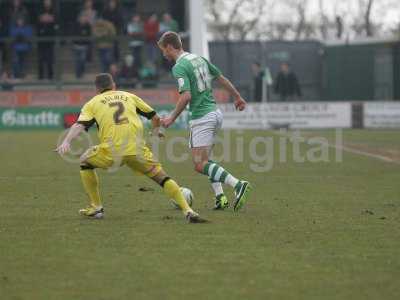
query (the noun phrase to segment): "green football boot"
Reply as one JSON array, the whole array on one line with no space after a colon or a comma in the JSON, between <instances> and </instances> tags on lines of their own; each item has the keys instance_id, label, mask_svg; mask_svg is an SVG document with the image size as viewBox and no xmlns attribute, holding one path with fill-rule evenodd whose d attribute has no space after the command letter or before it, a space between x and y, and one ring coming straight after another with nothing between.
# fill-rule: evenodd
<instances>
[{"instance_id":1,"label":"green football boot","mask_svg":"<svg viewBox=\"0 0 400 300\"><path fill-rule=\"evenodd\" d=\"M227 198L224 194L219 194L221 195L216 196L215 207L214 205L214 210L224 210L224 209L229 207L229 202Z\"/></svg>"},{"instance_id":2,"label":"green football boot","mask_svg":"<svg viewBox=\"0 0 400 300\"><path fill-rule=\"evenodd\" d=\"M234 204L234 208L233 206L234 211L237 211L241 209L248 200L249 193L251 189L250 183L246 181L241 181L236 185L235 190L235 194L236 198Z\"/></svg>"}]
</instances>

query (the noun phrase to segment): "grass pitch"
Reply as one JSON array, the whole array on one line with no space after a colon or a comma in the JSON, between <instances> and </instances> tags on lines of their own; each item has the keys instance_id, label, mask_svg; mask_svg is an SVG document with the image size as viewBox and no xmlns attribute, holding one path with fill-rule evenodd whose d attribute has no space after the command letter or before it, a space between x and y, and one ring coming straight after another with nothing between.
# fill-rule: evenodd
<instances>
[{"instance_id":1,"label":"grass pitch","mask_svg":"<svg viewBox=\"0 0 400 300\"><path fill-rule=\"evenodd\" d=\"M194 173L190 160L179 163L168 161L164 154L168 142L161 144L160 158L167 172L183 186L189 187L195 195L194 207L205 217L211 220L212 224L186 224L181 214L172 207L159 188L147 179L123 169L116 173L98 172L107 216L102 220L85 220L76 213L88 203L80 182L78 166L66 162L52 152L59 134L54 131L1 131L0 136L0 299L235 299L399 299L400 293L400 165L346 152L341 163L334 161L335 153L330 149L329 162L299 163L290 158L293 148L291 143L287 143L288 162L279 162L279 138L275 133L258 131L234 132L231 136L243 138L245 150L255 136L272 137L273 167L269 172L256 173L249 167L255 163L246 150L243 154L243 163L227 162L222 164L236 176L248 179L253 185L250 201L240 213L234 213L231 209L221 212L212 211L213 195L207 179ZM344 143L360 144L375 151L378 147L393 154L400 151L399 133L395 131L368 131L350 130L344 132ZM188 153L187 147L182 143L175 148L175 153ZM169 132L169 138L186 136L185 132ZM304 154L312 147L302 142L299 150ZM232 156L240 156L232 139L231 144ZM260 157L266 149L260 144L255 149ZM138 192L139 187L153 187L154 191ZM332 137L332 131L315 133ZM264 164L261 158L255 165ZM231 199L232 191L226 188Z\"/></svg>"}]
</instances>

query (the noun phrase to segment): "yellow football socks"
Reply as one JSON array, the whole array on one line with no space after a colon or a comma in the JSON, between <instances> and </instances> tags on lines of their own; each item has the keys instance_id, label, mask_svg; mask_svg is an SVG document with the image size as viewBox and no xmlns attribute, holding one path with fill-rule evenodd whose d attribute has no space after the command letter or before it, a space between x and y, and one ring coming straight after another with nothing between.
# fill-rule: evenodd
<instances>
[{"instance_id":1,"label":"yellow football socks","mask_svg":"<svg viewBox=\"0 0 400 300\"><path fill-rule=\"evenodd\" d=\"M169 198L173 198L182 210L182 212L186 215L189 211L192 212L192 210L186 201L178 185L174 180L170 179L165 182L165 183L163 187L164 191Z\"/></svg>"},{"instance_id":2,"label":"yellow football socks","mask_svg":"<svg viewBox=\"0 0 400 300\"><path fill-rule=\"evenodd\" d=\"M102 205L100 197L98 179L97 173L93 170L81 170L80 173L82 182L85 190L89 197L91 206L96 207L101 207Z\"/></svg>"}]
</instances>

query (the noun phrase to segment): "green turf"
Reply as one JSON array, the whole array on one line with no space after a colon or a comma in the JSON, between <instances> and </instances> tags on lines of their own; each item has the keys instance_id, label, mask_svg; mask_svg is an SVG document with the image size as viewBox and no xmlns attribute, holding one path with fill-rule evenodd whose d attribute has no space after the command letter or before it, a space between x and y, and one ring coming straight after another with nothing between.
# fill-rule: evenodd
<instances>
[{"instance_id":1,"label":"green turf","mask_svg":"<svg viewBox=\"0 0 400 300\"><path fill-rule=\"evenodd\" d=\"M269 132L254 131L234 134L243 137L246 147L253 136L274 137L275 164L268 173L255 173L250 168L252 161L245 151L243 163L227 162L223 165L234 174L250 181L253 187L250 200L239 213L212 211L212 194L207 179L195 174L189 161L171 164L162 154L161 159L166 169L180 184L191 188L195 196L195 208L205 217L211 220L212 224L186 224L180 213L172 208L158 187L143 177L133 176L126 168L117 173L99 172L107 217L102 220L84 220L76 212L86 205L86 198L81 187L78 166L67 163L51 152L59 133L54 131L5 132L0 131L0 299L211 299L398 299L400 294L400 186L400 166L358 155L345 153L343 162L297 163L290 159L286 164L277 162L277 136ZM379 141L382 145L398 145L394 141L397 131L345 131L346 139ZM139 187L153 187L155 192L138 192ZM175 152L187 153L186 145L182 144ZM260 144L257 150L260 155L265 150ZM182 132L177 132L170 135L187 136ZM304 152L309 148L303 144L300 149ZM286 152L291 153L292 149L290 144ZM227 193L232 201L232 191Z\"/></svg>"}]
</instances>

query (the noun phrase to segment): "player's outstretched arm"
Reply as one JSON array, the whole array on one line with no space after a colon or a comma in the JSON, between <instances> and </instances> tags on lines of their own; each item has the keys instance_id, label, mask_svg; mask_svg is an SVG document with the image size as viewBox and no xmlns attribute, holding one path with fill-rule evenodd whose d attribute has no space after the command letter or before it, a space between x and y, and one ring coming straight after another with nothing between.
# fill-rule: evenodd
<instances>
[{"instance_id":1,"label":"player's outstretched arm","mask_svg":"<svg viewBox=\"0 0 400 300\"><path fill-rule=\"evenodd\" d=\"M165 137L164 130L165 129L161 127L161 121L160 117L156 114L152 117L151 121L152 127L152 134L153 136L157 136L160 138L161 138Z\"/></svg>"},{"instance_id":2,"label":"player's outstretched arm","mask_svg":"<svg viewBox=\"0 0 400 300\"><path fill-rule=\"evenodd\" d=\"M70 151L70 144L72 140L79 136L81 132L85 130L85 126L81 124L77 123L73 124L68 132L68 133L61 144L57 146L58 147L54 150L57 152L61 155L66 153Z\"/></svg>"},{"instance_id":3,"label":"player's outstretched arm","mask_svg":"<svg viewBox=\"0 0 400 300\"><path fill-rule=\"evenodd\" d=\"M173 124L178 117L186 107L189 102L190 102L191 98L191 93L188 91L184 91L186 92L181 93L174 111L172 112L170 116L161 119L161 122L162 126L167 128L172 124Z\"/></svg>"},{"instance_id":4,"label":"player's outstretched arm","mask_svg":"<svg viewBox=\"0 0 400 300\"><path fill-rule=\"evenodd\" d=\"M238 91L230 81L230 80L223 76L223 75L219 75L217 79L219 83L223 86L224 89L230 93L234 98L234 103L235 107L241 111L245 109L246 103L247 102L243 99Z\"/></svg>"}]
</instances>

